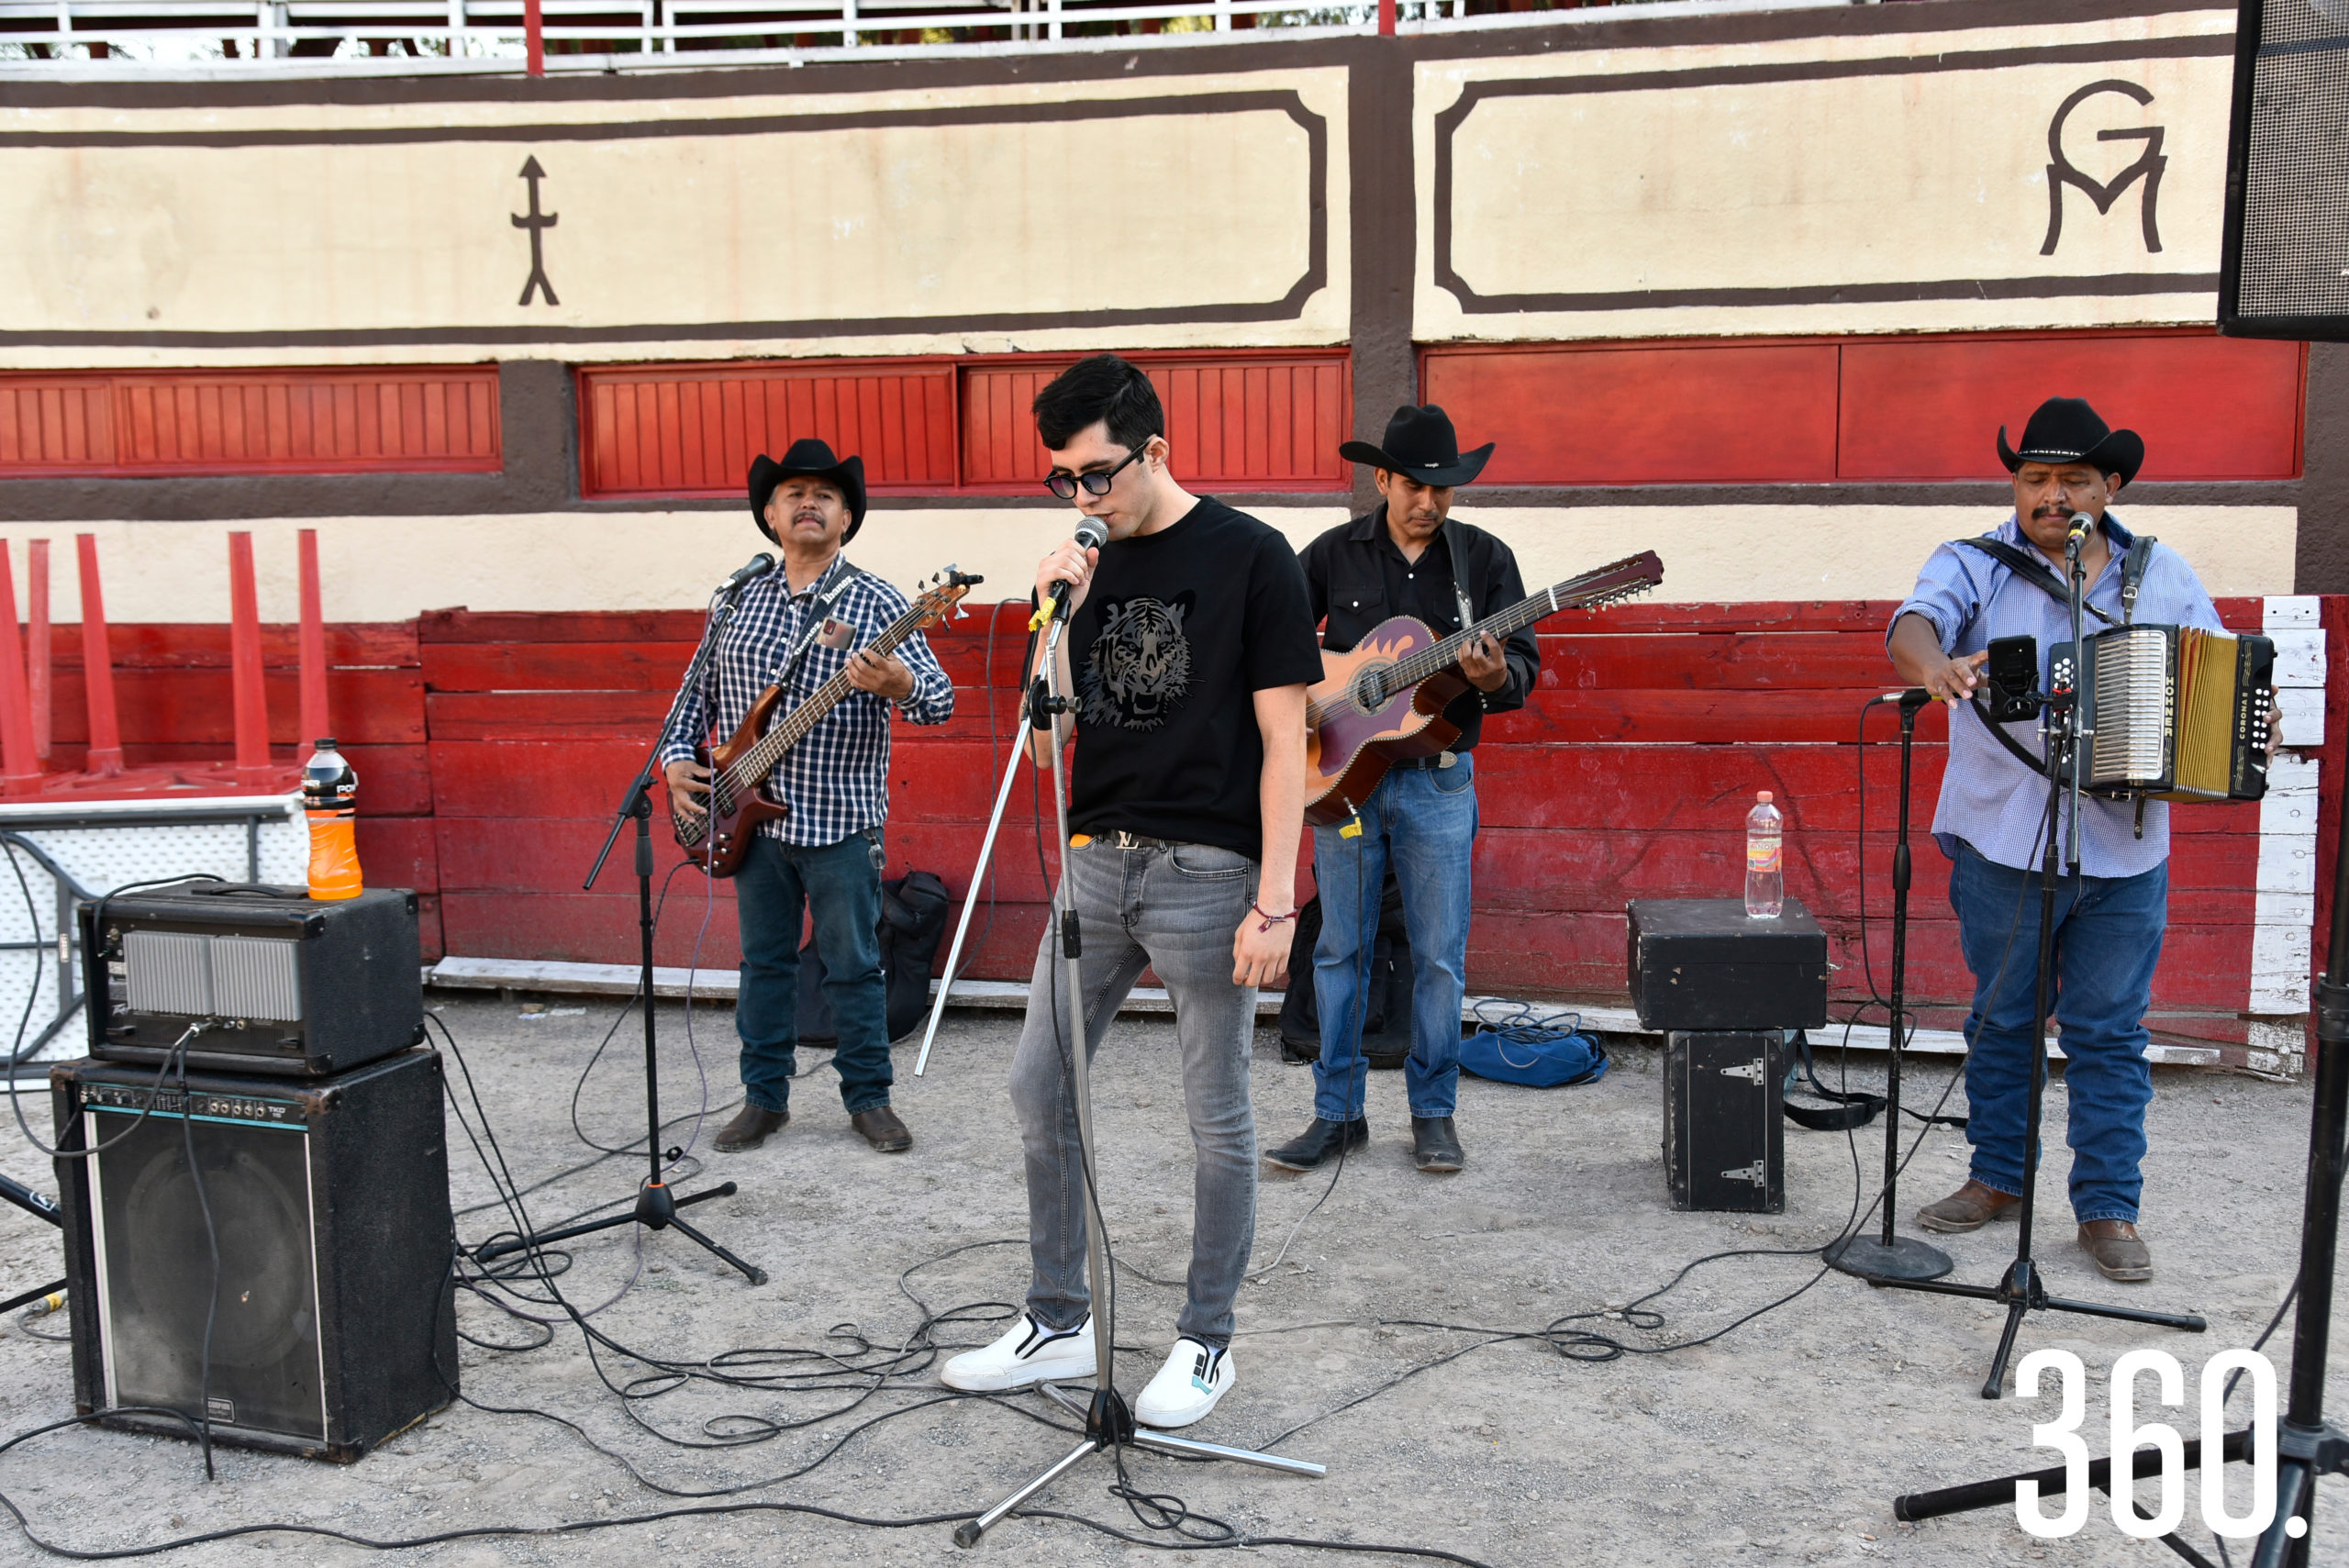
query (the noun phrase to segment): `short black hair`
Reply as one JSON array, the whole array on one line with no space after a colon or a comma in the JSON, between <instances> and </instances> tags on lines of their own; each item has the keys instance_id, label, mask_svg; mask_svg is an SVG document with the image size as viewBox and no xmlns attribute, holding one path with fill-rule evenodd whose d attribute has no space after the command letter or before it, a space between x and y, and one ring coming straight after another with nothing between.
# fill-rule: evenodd
<instances>
[{"instance_id":1,"label":"short black hair","mask_svg":"<svg viewBox=\"0 0 2349 1568\"><path fill-rule=\"evenodd\" d=\"M1041 441L1050 450L1062 450L1080 432L1096 422L1105 422L1109 439L1133 452L1153 436L1163 436L1166 423L1161 401L1150 380L1139 367L1111 352L1087 357L1063 373L1039 392L1031 406Z\"/></svg>"}]
</instances>

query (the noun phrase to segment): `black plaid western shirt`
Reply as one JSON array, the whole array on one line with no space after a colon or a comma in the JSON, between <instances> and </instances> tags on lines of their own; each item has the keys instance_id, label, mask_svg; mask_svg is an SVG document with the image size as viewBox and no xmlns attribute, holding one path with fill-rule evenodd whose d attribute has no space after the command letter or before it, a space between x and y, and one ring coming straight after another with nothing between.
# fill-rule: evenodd
<instances>
[{"instance_id":1,"label":"black plaid western shirt","mask_svg":"<svg viewBox=\"0 0 2349 1568\"><path fill-rule=\"evenodd\" d=\"M820 639L807 647L774 713L784 717L844 668L852 651L868 644L907 611L909 601L894 585L838 561L811 588L795 596L781 568L742 588L737 610L715 651L700 690L686 691L659 754L662 765L691 757L696 742L714 728L723 740L745 719L753 702L778 676L821 594L841 586L828 614L852 629L843 645L834 649ZM890 701L875 695L853 689L778 762L766 784L769 795L789 806L788 816L762 824L761 831L788 844L814 847L830 844L886 820ZM954 702L952 684L918 631L895 651L914 674L914 690L897 707L914 724L937 725L950 717Z\"/></svg>"}]
</instances>

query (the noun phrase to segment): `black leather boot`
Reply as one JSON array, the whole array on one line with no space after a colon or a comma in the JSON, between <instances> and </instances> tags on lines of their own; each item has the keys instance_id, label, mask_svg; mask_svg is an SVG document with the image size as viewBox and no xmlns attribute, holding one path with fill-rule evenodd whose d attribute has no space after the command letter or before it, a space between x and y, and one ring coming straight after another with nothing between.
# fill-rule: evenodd
<instances>
[{"instance_id":1,"label":"black leather boot","mask_svg":"<svg viewBox=\"0 0 2349 1568\"><path fill-rule=\"evenodd\" d=\"M1452 1173L1459 1171L1464 1163L1464 1153L1453 1127L1453 1118L1447 1116L1440 1118L1412 1118L1414 1163L1419 1171L1431 1173Z\"/></svg>"},{"instance_id":2,"label":"black leather boot","mask_svg":"<svg viewBox=\"0 0 2349 1568\"><path fill-rule=\"evenodd\" d=\"M1300 1137L1265 1151L1264 1158L1275 1165L1293 1171L1308 1171L1338 1156L1341 1150L1360 1149L1368 1142L1369 1133L1366 1117L1339 1123L1317 1117Z\"/></svg>"}]
</instances>

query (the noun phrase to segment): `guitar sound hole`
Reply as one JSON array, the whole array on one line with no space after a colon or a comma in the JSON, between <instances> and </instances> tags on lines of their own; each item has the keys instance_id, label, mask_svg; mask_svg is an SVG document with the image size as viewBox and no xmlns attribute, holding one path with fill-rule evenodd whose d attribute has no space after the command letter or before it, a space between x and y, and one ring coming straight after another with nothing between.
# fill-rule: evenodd
<instances>
[{"instance_id":1,"label":"guitar sound hole","mask_svg":"<svg viewBox=\"0 0 2349 1568\"><path fill-rule=\"evenodd\" d=\"M1385 703L1386 695L1379 673L1375 671L1365 671L1357 680L1354 689L1354 697L1358 706L1366 711L1375 710Z\"/></svg>"}]
</instances>

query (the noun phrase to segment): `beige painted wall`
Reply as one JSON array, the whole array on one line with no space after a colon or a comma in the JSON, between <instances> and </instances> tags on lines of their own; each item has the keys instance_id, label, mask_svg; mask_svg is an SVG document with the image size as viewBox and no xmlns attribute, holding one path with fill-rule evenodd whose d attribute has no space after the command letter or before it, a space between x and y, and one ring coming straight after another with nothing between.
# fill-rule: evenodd
<instances>
[{"instance_id":1,"label":"beige painted wall","mask_svg":"<svg viewBox=\"0 0 2349 1568\"><path fill-rule=\"evenodd\" d=\"M985 351L1119 343L1133 347L1328 343L1347 331L1345 74L1324 69L912 94L742 97L645 105L333 106L204 111L0 110L0 129L71 133L102 118L117 133L363 132L446 125L457 139L368 143L0 148L0 231L24 239L0 248L0 290L11 331L368 332L443 328L584 328L944 318L948 327L640 342L466 342L208 349L0 348L6 365L278 362L554 356L581 359ZM1247 323L1234 317L1284 299L1308 272L1313 187L1307 128L1279 107L1037 118L1040 104L1183 100L1233 92L1295 94L1322 122L1326 283L1293 318ZM963 319L1108 312L1203 311L1203 319L1049 330L959 326ZM546 276L560 304L519 303L530 271L530 239L511 218L527 211L526 157L540 164ZM580 139L461 139L475 128L600 118L643 133ZM707 122L820 116L824 126L711 135ZM952 111L941 123L858 123L860 118ZM1116 215L1111 243L1095 210L1106 199Z\"/></svg>"},{"instance_id":2,"label":"beige painted wall","mask_svg":"<svg viewBox=\"0 0 2349 1568\"><path fill-rule=\"evenodd\" d=\"M1417 337L1519 339L2210 322L2216 295L2198 282L2158 294L1791 304L1726 299L1633 308L1540 307L1510 315L1473 313L1435 278L1437 118L1474 83L1593 83L1648 72L1804 69L1878 61L1885 72L1481 98L1453 131L1453 266L1476 295L1582 295L1652 290L1713 291L2217 272L2232 83L2230 57L2155 58L2165 39L2232 38L2232 10L2101 22L1868 38L1809 38L1761 45L1620 50L1421 65L1415 109L1421 178ZM2041 255L2049 227L2049 129L2059 106L2076 90L2105 80L2131 82L2154 95L2146 106L2109 92L2085 101L2066 117L2062 141L2070 163L2093 180L2110 181L2141 155L2143 140L2099 141L2099 131L2163 128L2157 254L2146 251L2140 220L2144 182L2129 186L2103 217L2082 190L2068 185L2056 252ZM2038 64L2014 56L2077 45L2121 45L2121 58Z\"/></svg>"},{"instance_id":3,"label":"beige painted wall","mask_svg":"<svg viewBox=\"0 0 2349 1568\"><path fill-rule=\"evenodd\" d=\"M254 533L262 615L273 622L296 618L296 530L319 529L325 612L333 620L396 620L439 606L511 611L697 607L718 581L767 544L742 513L629 513L267 520L240 525L136 522L0 528L22 595L28 539L52 539L54 618L79 619L72 538L79 530L97 535L109 616L117 621L226 621L228 610L226 536L232 527ZM1901 597L1934 543L1983 531L1999 519L1993 508L1812 506L1483 508L1464 503L1457 515L1497 533L1516 550L1530 589L1647 548L1666 564L1659 599L1683 602ZM1073 508L874 511L849 552L857 564L907 587L951 562L986 576L977 600L1026 596L1037 560L1072 528ZM2180 550L2216 595L2291 593L2297 517L2292 507L2123 507L2123 517ZM1299 546L1348 516L1342 504L1261 509L1261 515Z\"/></svg>"}]
</instances>

